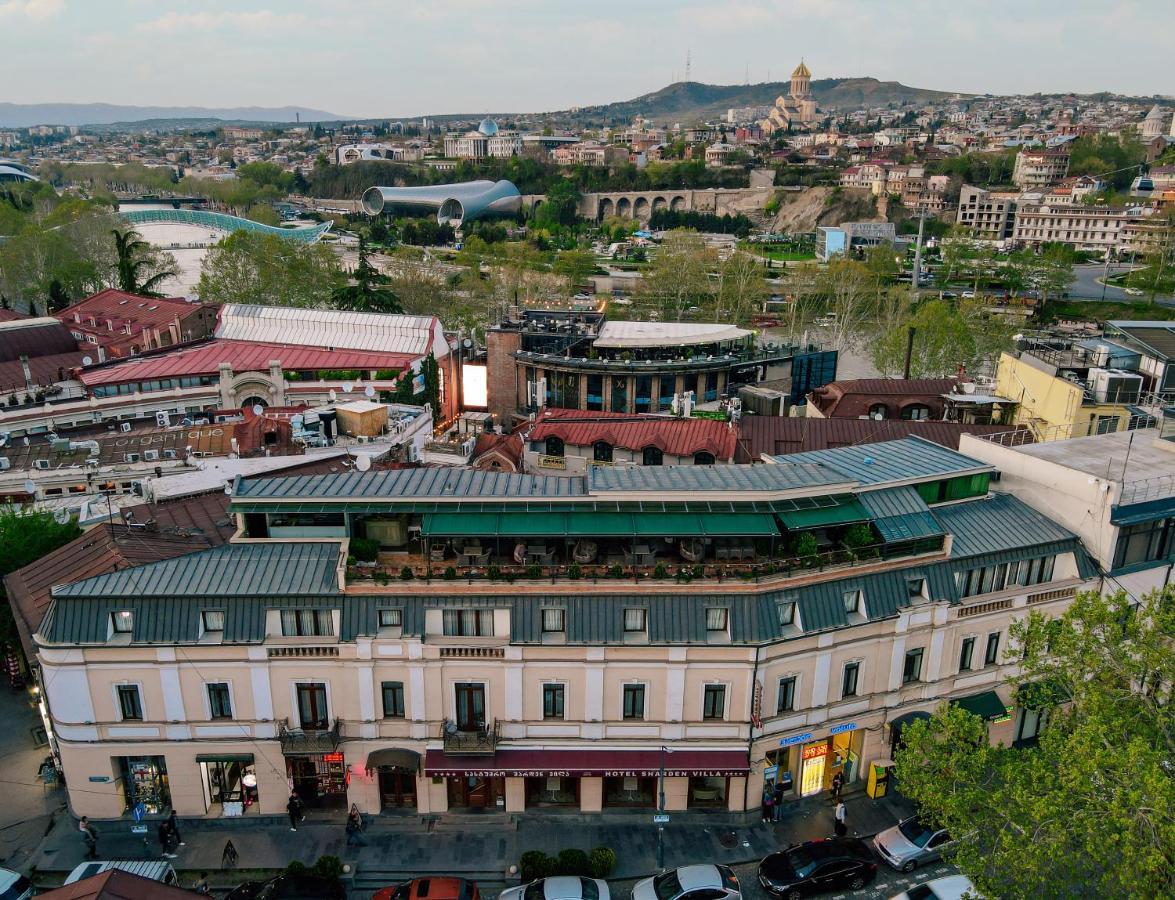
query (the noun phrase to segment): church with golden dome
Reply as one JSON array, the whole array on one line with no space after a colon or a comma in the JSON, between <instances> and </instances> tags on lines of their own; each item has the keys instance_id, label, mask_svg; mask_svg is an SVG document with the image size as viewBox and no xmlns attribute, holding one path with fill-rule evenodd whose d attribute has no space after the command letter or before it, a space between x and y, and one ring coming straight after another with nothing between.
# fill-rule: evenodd
<instances>
[{"instance_id":1,"label":"church with golden dome","mask_svg":"<svg viewBox=\"0 0 1175 900\"><path fill-rule=\"evenodd\" d=\"M789 95L779 96L767 118L760 122L760 127L764 134L768 136L778 131L787 132L790 126L802 125L806 127L817 120L817 107L810 90L811 73L802 60L792 74Z\"/></svg>"}]
</instances>

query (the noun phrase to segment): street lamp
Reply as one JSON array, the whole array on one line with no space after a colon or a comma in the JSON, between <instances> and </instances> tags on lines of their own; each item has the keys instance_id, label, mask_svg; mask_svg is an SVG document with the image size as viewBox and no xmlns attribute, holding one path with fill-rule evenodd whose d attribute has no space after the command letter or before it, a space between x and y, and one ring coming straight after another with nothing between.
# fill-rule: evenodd
<instances>
[{"instance_id":1,"label":"street lamp","mask_svg":"<svg viewBox=\"0 0 1175 900\"><path fill-rule=\"evenodd\" d=\"M658 797L658 814L657 818L658 828L658 842L657 863L659 871L664 871L665 867L664 860L664 848L663 839L664 827L665 791L664 787L665 777L665 755L674 752L663 744L660 748L659 764Z\"/></svg>"}]
</instances>

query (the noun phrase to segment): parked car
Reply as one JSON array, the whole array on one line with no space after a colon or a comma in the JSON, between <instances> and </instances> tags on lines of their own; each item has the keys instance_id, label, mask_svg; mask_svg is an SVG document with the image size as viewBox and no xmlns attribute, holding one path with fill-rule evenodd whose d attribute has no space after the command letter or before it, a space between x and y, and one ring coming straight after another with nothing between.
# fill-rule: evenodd
<instances>
[{"instance_id":1,"label":"parked car","mask_svg":"<svg viewBox=\"0 0 1175 900\"><path fill-rule=\"evenodd\" d=\"M741 900L741 894L737 877L727 865L697 864L680 867L638 882L632 889L632 900Z\"/></svg>"},{"instance_id":2,"label":"parked car","mask_svg":"<svg viewBox=\"0 0 1175 900\"><path fill-rule=\"evenodd\" d=\"M973 299L976 295L974 291L970 290L966 290L962 292L962 298L967 299Z\"/></svg>"},{"instance_id":3,"label":"parked car","mask_svg":"<svg viewBox=\"0 0 1175 900\"><path fill-rule=\"evenodd\" d=\"M967 877L962 875L954 875L933 880L910 888L904 892L893 896L889 900L962 900L965 896L969 900L982 900L982 896Z\"/></svg>"},{"instance_id":4,"label":"parked car","mask_svg":"<svg viewBox=\"0 0 1175 900\"><path fill-rule=\"evenodd\" d=\"M1130 296L1142 296L1144 292L1140 289L1132 287L1128 287L1124 289L1125 293Z\"/></svg>"},{"instance_id":5,"label":"parked car","mask_svg":"<svg viewBox=\"0 0 1175 900\"><path fill-rule=\"evenodd\" d=\"M328 878L307 874L283 874L264 882L246 882L233 890L226 896L225 900L346 900L346 890L337 878Z\"/></svg>"},{"instance_id":6,"label":"parked car","mask_svg":"<svg viewBox=\"0 0 1175 900\"><path fill-rule=\"evenodd\" d=\"M0 868L0 900L28 900L34 896L34 889L28 878L16 872L6 869Z\"/></svg>"},{"instance_id":7,"label":"parked car","mask_svg":"<svg viewBox=\"0 0 1175 900\"><path fill-rule=\"evenodd\" d=\"M921 865L940 859L943 853L950 850L956 844L946 830L932 827L915 816L903 820L896 825L877 834L873 839L874 846L881 858L894 869L908 873Z\"/></svg>"},{"instance_id":8,"label":"parked car","mask_svg":"<svg viewBox=\"0 0 1175 900\"><path fill-rule=\"evenodd\" d=\"M953 291L945 290L941 292L941 299L955 299L959 296Z\"/></svg>"},{"instance_id":9,"label":"parked car","mask_svg":"<svg viewBox=\"0 0 1175 900\"><path fill-rule=\"evenodd\" d=\"M463 878L443 876L429 876L414 879L403 883L382 888L374 894L372 900L481 900L477 883Z\"/></svg>"},{"instance_id":10,"label":"parked car","mask_svg":"<svg viewBox=\"0 0 1175 900\"><path fill-rule=\"evenodd\" d=\"M758 873L760 884L769 894L789 900L808 895L846 888L857 890L872 882L876 876L877 864L865 841L853 838L831 838L823 840L808 841L769 855L759 864Z\"/></svg>"},{"instance_id":11,"label":"parked car","mask_svg":"<svg viewBox=\"0 0 1175 900\"><path fill-rule=\"evenodd\" d=\"M500 893L498 900L610 900L609 887L605 881L574 876L556 876L536 880L524 885L508 889Z\"/></svg>"}]
</instances>

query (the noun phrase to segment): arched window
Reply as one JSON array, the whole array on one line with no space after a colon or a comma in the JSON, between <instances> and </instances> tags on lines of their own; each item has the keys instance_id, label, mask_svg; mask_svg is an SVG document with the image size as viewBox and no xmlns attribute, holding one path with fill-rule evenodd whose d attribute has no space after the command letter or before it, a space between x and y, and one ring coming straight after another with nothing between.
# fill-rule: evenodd
<instances>
[{"instance_id":1,"label":"arched window","mask_svg":"<svg viewBox=\"0 0 1175 900\"><path fill-rule=\"evenodd\" d=\"M663 454L662 450L654 446L648 446L643 449L642 454L642 464L645 466L661 466L663 463Z\"/></svg>"},{"instance_id":2,"label":"arched window","mask_svg":"<svg viewBox=\"0 0 1175 900\"><path fill-rule=\"evenodd\" d=\"M869 407L869 417L873 419L885 419L888 415L888 407L883 403L875 403Z\"/></svg>"},{"instance_id":3,"label":"arched window","mask_svg":"<svg viewBox=\"0 0 1175 900\"><path fill-rule=\"evenodd\" d=\"M564 443L562 438L555 436L549 436L545 442L545 454L549 456L563 457L565 452Z\"/></svg>"},{"instance_id":4,"label":"arched window","mask_svg":"<svg viewBox=\"0 0 1175 900\"><path fill-rule=\"evenodd\" d=\"M930 419L930 409L926 405L920 404L912 404L902 409L901 414L901 418L906 420L923 421Z\"/></svg>"},{"instance_id":5,"label":"arched window","mask_svg":"<svg viewBox=\"0 0 1175 900\"><path fill-rule=\"evenodd\" d=\"M699 451L694 454L694 465L714 465L716 461L715 455L707 451Z\"/></svg>"},{"instance_id":6,"label":"arched window","mask_svg":"<svg viewBox=\"0 0 1175 900\"><path fill-rule=\"evenodd\" d=\"M593 460L599 462L613 462L613 446L609 443L605 441L596 441L593 446Z\"/></svg>"}]
</instances>

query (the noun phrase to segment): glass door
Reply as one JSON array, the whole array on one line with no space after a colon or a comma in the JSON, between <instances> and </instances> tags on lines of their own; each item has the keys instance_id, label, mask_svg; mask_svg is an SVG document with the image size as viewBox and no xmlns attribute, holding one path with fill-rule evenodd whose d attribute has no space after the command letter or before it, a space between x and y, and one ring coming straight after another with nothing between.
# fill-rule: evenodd
<instances>
[{"instance_id":1,"label":"glass door","mask_svg":"<svg viewBox=\"0 0 1175 900\"><path fill-rule=\"evenodd\" d=\"M485 729L485 688L483 684L465 683L457 683L455 687L456 713L456 723L459 731L480 731Z\"/></svg>"},{"instance_id":2,"label":"glass door","mask_svg":"<svg viewBox=\"0 0 1175 900\"><path fill-rule=\"evenodd\" d=\"M310 730L326 730L328 726L328 719L327 702L325 684L299 684L297 688L298 710L301 729Z\"/></svg>"}]
</instances>

